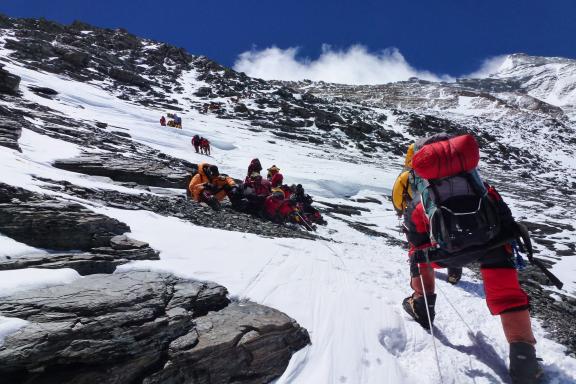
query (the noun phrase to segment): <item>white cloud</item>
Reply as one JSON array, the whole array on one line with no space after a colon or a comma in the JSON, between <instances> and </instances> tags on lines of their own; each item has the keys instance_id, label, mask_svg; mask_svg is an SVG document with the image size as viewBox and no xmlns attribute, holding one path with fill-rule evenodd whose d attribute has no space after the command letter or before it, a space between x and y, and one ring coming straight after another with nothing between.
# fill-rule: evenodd
<instances>
[{"instance_id":1,"label":"white cloud","mask_svg":"<svg viewBox=\"0 0 576 384\"><path fill-rule=\"evenodd\" d=\"M418 70L412 67L398 50L394 48L386 49L378 53L371 53L364 46L358 45L351 46L346 50L334 50L329 45L324 45L320 56L315 60L297 57L298 48L281 49L276 47L249 51L240 54L234 66L235 70L243 72L250 76L267 80L290 80L294 81L307 79L311 80L347 84L380 84L406 80L412 77L435 81L443 80L448 81L453 80L448 76L440 76L427 71Z\"/></svg>"},{"instance_id":2,"label":"white cloud","mask_svg":"<svg viewBox=\"0 0 576 384\"><path fill-rule=\"evenodd\" d=\"M468 75L462 76L464 78L486 78L493 74L498 72L503 69L504 64L509 56L507 55L501 55L486 59L478 70Z\"/></svg>"}]
</instances>

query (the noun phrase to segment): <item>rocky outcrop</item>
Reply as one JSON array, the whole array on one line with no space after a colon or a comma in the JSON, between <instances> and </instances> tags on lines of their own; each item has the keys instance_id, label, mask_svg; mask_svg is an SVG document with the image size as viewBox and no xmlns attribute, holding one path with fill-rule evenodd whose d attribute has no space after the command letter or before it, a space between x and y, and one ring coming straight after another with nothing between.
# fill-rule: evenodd
<instances>
[{"instance_id":1,"label":"rocky outcrop","mask_svg":"<svg viewBox=\"0 0 576 384\"><path fill-rule=\"evenodd\" d=\"M115 181L126 182L133 182L142 185L169 188L186 188L186 172L183 167L175 167L170 163L152 160L148 160L142 157L137 158L124 156L116 154L95 154L83 156L79 158L59 160L55 161L53 165L54 167L80 173L91 175L108 177Z\"/></svg>"},{"instance_id":2,"label":"rocky outcrop","mask_svg":"<svg viewBox=\"0 0 576 384\"><path fill-rule=\"evenodd\" d=\"M61 268L67 267L75 269L81 274L112 272L117 266L131 260L158 259L158 254L145 243L128 238L123 233L131 231L127 225L115 219L93 212L77 203L59 200L0 183L0 233L28 245L60 252L28 256L24 255L16 259L7 258L0 261L0 270L13 269L28 267ZM73 251L64 253L60 251Z\"/></svg>"},{"instance_id":3,"label":"rocky outcrop","mask_svg":"<svg viewBox=\"0 0 576 384\"><path fill-rule=\"evenodd\" d=\"M20 78L19 76L12 74L3 68L3 65L0 64L0 93L4 93L13 95L17 95L19 90Z\"/></svg>"},{"instance_id":4,"label":"rocky outcrop","mask_svg":"<svg viewBox=\"0 0 576 384\"><path fill-rule=\"evenodd\" d=\"M93 275L70 284L39 290L26 291L0 300L0 315L28 320L28 324L14 334L8 336L0 348L0 379L13 384L60 383L96 383L109 384L132 383L266 383L279 376L285 369L292 354L309 343L308 333L289 317L278 311L252 303L229 303L225 288L215 284L182 279L167 274L131 271L110 275Z\"/></svg>"},{"instance_id":5,"label":"rocky outcrop","mask_svg":"<svg viewBox=\"0 0 576 384\"><path fill-rule=\"evenodd\" d=\"M123 264L136 260L155 260L159 258L158 252L155 251L146 243L132 239L124 235L119 235L111 238L108 246L93 248L85 252L55 252L36 254L28 254L15 258L6 257L5 259L0 259L0 270L8 270L28 268L44 268L48 269L71 268L75 270L81 275L87 275L99 273L112 273L116 270L117 266Z\"/></svg>"},{"instance_id":6,"label":"rocky outcrop","mask_svg":"<svg viewBox=\"0 0 576 384\"><path fill-rule=\"evenodd\" d=\"M74 196L91 201L99 202L117 208L131 210L147 210L165 216L170 216L179 218L200 226L233 231L252 233L263 236L272 237L285 237L311 239L316 239L315 235L309 232L292 228L287 226L279 225L252 215L242 213L232 210L230 206L223 204L223 210L215 211L211 208L203 206L185 197L185 195L165 195L159 196L151 193L127 194L111 190L91 189L78 186L65 181L58 181L37 177L37 180L45 182L44 188Z\"/></svg>"},{"instance_id":7,"label":"rocky outcrop","mask_svg":"<svg viewBox=\"0 0 576 384\"><path fill-rule=\"evenodd\" d=\"M23 122L24 121L24 125L28 125L27 124L24 119L20 116L15 115L9 108L0 105L0 146L7 147L11 149L21 150L18 144L18 141L21 135Z\"/></svg>"}]
</instances>

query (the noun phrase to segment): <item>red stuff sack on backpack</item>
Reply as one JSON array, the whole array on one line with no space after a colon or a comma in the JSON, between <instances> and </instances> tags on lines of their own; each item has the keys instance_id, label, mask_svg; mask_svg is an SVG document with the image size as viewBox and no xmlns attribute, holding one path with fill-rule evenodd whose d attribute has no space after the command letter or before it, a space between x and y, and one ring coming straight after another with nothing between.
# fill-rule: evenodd
<instances>
[{"instance_id":1,"label":"red stuff sack on backpack","mask_svg":"<svg viewBox=\"0 0 576 384\"><path fill-rule=\"evenodd\" d=\"M472 135L466 134L446 140L425 145L416 152L412 160L412 165L415 172L418 176L428 180L433 179L440 179L466 172L471 171L477 167L480 156L478 143Z\"/></svg>"}]
</instances>

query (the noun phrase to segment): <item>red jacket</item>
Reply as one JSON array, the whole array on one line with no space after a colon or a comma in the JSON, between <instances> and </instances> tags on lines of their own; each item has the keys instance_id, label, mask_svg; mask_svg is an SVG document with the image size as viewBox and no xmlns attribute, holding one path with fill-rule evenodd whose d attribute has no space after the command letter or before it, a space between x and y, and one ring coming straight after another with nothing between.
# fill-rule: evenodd
<instances>
[{"instance_id":1,"label":"red jacket","mask_svg":"<svg viewBox=\"0 0 576 384\"><path fill-rule=\"evenodd\" d=\"M289 200L280 198L272 195L266 199L264 204L266 213L271 219L276 220L283 220L285 219L296 210L293 202Z\"/></svg>"},{"instance_id":2,"label":"red jacket","mask_svg":"<svg viewBox=\"0 0 576 384\"><path fill-rule=\"evenodd\" d=\"M262 169L261 163L260 163L259 159L253 159L250 163L248 168L247 175L247 179L251 176L253 172L257 172L259 174Z\"/></svg>"},{"instance_id":3,"label":"red jacket","mask_svg":"<svg viewBox=\"0 0 576 384\"><path fill-rule=\"evenodd\" d=\"M245 189L245 193L252 194L258 196L267 196L271 194L270 184L268 180L262 179L261 176L259 180L252 178L246 178L244 185Z\"/></svg>"},{"instance_id":4,"label":"red jacket","mask_svg":"<svg viewBox=\"0 0 576 384\"><path fill-rule=\"evenodd\" d=\"M281 187L283 182L283 176L281 173L277 172L272 177L270 183L271 181L271 184L272 188L279 187Z\"/></svg>"}]
</instances>

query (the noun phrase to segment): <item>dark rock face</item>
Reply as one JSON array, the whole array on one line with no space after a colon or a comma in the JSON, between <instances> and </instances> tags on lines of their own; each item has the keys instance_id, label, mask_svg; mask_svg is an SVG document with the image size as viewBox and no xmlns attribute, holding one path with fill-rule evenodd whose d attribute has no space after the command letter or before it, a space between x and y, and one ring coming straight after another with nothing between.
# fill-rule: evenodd
<instances>
[{"instance_id":1,"label":"dark rock face","mask_svg":"<svg viewBox=\"0 0 576 384\"><path fill-rule=\"evenodd\" d=\"M112 237L131 231L128 226L114 219L92 212L78 204L46 198L35 198L24 201L18 199L18 190L0 183L0 231L16 240L32 246L48 248L58 250L86 250L109 245Z\"/></svg>"},{"instance_id":2,"label":"dark rock face","mask_svg":"<svg viewBox=\"0 0 576 384\"><path fill-rule=\"evenodd\" d=\"M54 200L22 202L16 204L0 204L0 231L17 240L32 246L48 248L58 250L86 250L107 245L113 236L129 231L129 227L119 221L92 212L78 204Z\"/></svg>"},{"instance_id":3,"label":"dark rock face","mask_svg":"<svg viewBox=\"0 0 576 384\"><path fill-rule=\"evenodd\" d=\"M173 85L183 71L191 68L190 64L195 58L182 49L159 43L142 40L122 29L116 30L97 28L81 22L75 22L68 26L44 20L3 18L0 24L13 29L15 39L6 39L5 48L15 51L9 56L18 60L26 61L31 68L69 76L78 81L99 80L112 80L109 90L117 93L119 98L132 99L140 104L161 106L167 101L165 94L152 88L152 84L166 91L173 89ZM150 93L146 97L138 97L138 90L145 90ZM171 69L164 67L165 63L170 65Z\"/></svg>"},{"instance_id":4,"label":"dark rock face","mask_svg":"<svg viewBox=\"0 0 576 384\"><path fill-rule=\"evenodd\" d=\"M131 260L158 259L158 254L145 243L131 239L122 234L131 230L127 225L109 217L95 213L78 204L50 198L0 183L0 233L31 246L60 251L76 251L64 253L53 253L12 259L0 260L0 270L14 269L30 267L55 268L73 268L81 274L110 273L114 271L117 265L123 264Z\"/></svg>"},{"instance_id":5,"label":"dark rock face","mask_svg":"<svg viewBox=\"0 0 576 384\"><path fill-rule=\"evenodd\" d=\"M7 337L0 349L0 377L10 383L94 383L115 384L135 382L154 383L265 383L280 375L286 367L291 354L309 343L308 333L287 316L277 311L253 303L229 304L225 288L215 284L181 279L167 274L147 272L127 272L111 275L93 275L70 284L39 290L26 291L0 300L0 312L5 316L16 316L31 322L21 330Z\"/></svg>"},{"instance_id":6,"label":"dark rock face","mask_svg":"<svg viewBox=\"0 0 576 384\"><path fill-rule=\"evenodd\" d=\"M53 163L54 167L84 174L108 177L115 181L128 182L134 182L138 184L152 186L168 188L186 188L185 178L186 174L181 167L177 168L163 162L147 160L142 157L137 158L131 157L130 158L115 154L111 155L102 154L100 155L93 155L72 159L59 160Z\"/></svg>"},{"instance_id":7,"label":"dark rock face","mask_svg":"<svg viewBox=\"0 0 576 384\"><path fill-rule=\"evenodd\" d=\"M268 383L280 375L288 364L292 353L302 348L310 342L307 332L288 317L273 309L247 302L249 303L233 303L221 311L213 312L196 320L197 335L193 338L187 335L172 342L168 350L168 360L163 369L144 380L144 384L157 384L186 382L192 376L199 383L229 383L233 382Z\"/></svg>"},{"instance_id":8,"label":"dark rock face","mask_svg":"<svg viewBox=\"0 0 576 384\"><path fill-rule=\"evenodd\" d=\"M19 90L20 78L19 76L11 74L0 65L0 93L4 93L13 95L17 95Z\"/></svg>"},{"instance_id":9,"label":"dark rock face","mask_svg":"<svg viewBox=\"0 0 576 384\"><path fill-rule=\"evenodd\" d=\"M40 96L46 97L50 97L54 96L58 94L58 92L53 89L46 87L29 86L28 89Z\"/></svg>"},{"instance_id":10,"label":"dark rock face","mask_svg":"<svg viewBox=\"0 0 576 384\"><path fill-rule=\"evenodd\" d=\"M99 273L113 273L118 265L124 264L134 260L155 260L159 258L158 253L151 248L146 243L134 240L124 235L111 237L109 246L93 248L86 252L70 252L62 253L54 252L47 254L33 254L13 259L0 260L0 270L8 270L28 268L44 268L48 269L71 268L75 270L81 275L87 275ZM118 248L117 244L123 244Z\"/></svg>"},{"instance_id":11,"label":"dark rock face","mask_svg":"<svg viewBox=\"0 0 576 384\"><path fill-rule=\"evenodd\" d=\"M22 126L27 126L30 124L18 114L6 107L0 105L0 146L6 147L20 151L21 150L18 144L18 141L22 132Z\"/></svg>"}]
</instances>

